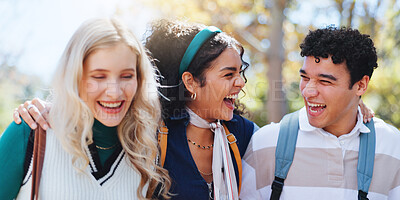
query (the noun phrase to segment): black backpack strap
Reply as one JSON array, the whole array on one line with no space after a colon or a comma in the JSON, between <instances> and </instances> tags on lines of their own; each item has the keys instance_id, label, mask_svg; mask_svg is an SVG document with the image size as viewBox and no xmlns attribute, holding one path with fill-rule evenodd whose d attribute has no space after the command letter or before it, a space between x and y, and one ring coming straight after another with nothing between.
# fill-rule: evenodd
<instances>
[{"instance_id":1,"label":"black backpack strap","mask_svg":"<svg viewBox=\"0 0 400 200\"><path fill-rule=\"evenodd\" d=\"M272 184L271 188L272 190L270 200L279 200L279 199L281 195L281 191L282 193L284 183L284 179L280 178L275 176L275 178Z\"/></svg>"},{"instance_id":2,"label":"black backpack strap","mask_svg":"<svg viewBox=\"0 0 400 200\"><path fill-rule=\"evenodd\" d=\"M367 193L361 190L358 190L358 200L368 200L367 195Z\"/></svg>"}]
</instances>

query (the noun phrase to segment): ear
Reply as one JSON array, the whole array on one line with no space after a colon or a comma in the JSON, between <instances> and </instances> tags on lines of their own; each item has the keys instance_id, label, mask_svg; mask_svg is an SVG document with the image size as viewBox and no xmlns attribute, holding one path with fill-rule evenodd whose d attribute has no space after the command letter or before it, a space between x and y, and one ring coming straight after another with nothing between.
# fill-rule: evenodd
<instances>
[{"instance_id":1,"label":"ear","mask_svg":"<svg viewBox=\"0 0 400 200\"><path fill-rule=\"evenodd\" d=\"M182 75L182 80L187 90L191 93L195 93L196 89L198 86L198 85L192 74L189 72L184 72Z\"/></svg>"},{"instance_id":2,"label":"ear","mask_svg":"<svg viewBox=\"0 0 400 200\"><path fill-rule=\"evenodd\" d=\"M357 91L356 94L359 96L363 95L366 91L368 86L369 80L370 82L369 76L365 75L364 76L360 81L356 82L354 86L355 86Z\"/></svg>"}]
</instances>

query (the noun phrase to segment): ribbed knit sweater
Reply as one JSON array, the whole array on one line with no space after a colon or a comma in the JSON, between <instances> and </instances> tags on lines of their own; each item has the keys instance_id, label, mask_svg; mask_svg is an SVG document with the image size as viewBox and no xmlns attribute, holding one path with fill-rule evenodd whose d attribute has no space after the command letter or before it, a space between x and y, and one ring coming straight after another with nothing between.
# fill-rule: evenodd
<instances>
[{"instance_id":1,"label":"ribbed knit sweater","mask_svg":"<svg viewBox=\"0 0 400 200\"><path fill-rule=\"evenodd\" d=\"M94 144L89 145L86 152L90 159L90 165L82 172L78 172L72 165L72 156L64 150L52 130L47 130L46 145L46 151L41 180L39 195L39 199L97 199L136 199L136 190L140 181L140 177L125 155L119 142L117 135L116 127L106 127L96 120L93 127ZM30 130L24 121L20 126L13 123L9 126L0 139L0 199L29 199L31 187L31 164L24 174L24 165L27 155L30 151L28 145ZM102 147L114 147L107 150L96 149L96 145Z\"/></svg>"}]
</instances>

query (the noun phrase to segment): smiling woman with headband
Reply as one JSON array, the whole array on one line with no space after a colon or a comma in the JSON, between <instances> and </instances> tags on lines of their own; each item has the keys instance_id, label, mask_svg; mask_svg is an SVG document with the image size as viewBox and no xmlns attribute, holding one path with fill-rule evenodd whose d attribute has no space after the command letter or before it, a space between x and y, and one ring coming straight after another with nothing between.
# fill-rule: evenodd
<instances>
[{"instance_id":1,"label":"smiling woman with headband","mask_svg":"<svg viewBox=\"0 0 400 200\"><path fill-rule=\"evenodd\" d=\"M209 27L199 24L195 24L178 21L161 20L153 23L145 45L151 51L155 64L163 77L161 90L164 97L160 99L163 107L163 118L168 131L166 146L166 156L161 160L173 180L171 193L176 194L172 199L238 199L241 165L241 160L256 126L253 122L234 114L235 104L239 93L245 84L243 73L249 65L242 60L243 48L235 39L215 27ZM163 144L160 149L163 151Z\"/></svg>"}]
</instances>

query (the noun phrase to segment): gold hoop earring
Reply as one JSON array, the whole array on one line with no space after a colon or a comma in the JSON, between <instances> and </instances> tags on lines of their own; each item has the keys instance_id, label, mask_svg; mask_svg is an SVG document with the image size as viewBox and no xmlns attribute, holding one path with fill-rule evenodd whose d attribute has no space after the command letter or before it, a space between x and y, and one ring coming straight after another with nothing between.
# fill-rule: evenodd
<instances>
[{"instance_id":1,"label":"gold hoop earring","mask_svg":"<svg viewBox=\"0 0 400 200\"><path fill-rule=\"evenodd\" d=\"M191 95L191 99L194 100L195 100L197 96L196 93L194 93Z\"/></svg>"}]
</instances>

